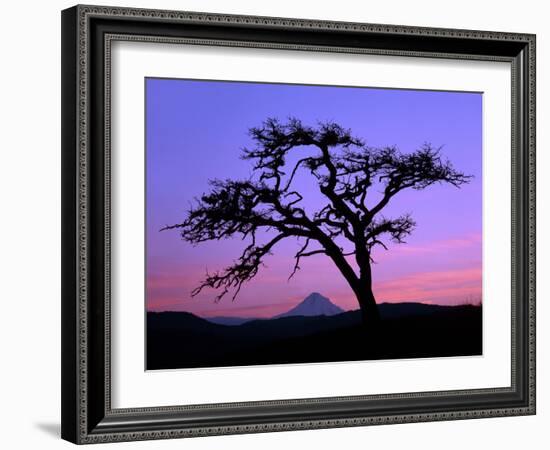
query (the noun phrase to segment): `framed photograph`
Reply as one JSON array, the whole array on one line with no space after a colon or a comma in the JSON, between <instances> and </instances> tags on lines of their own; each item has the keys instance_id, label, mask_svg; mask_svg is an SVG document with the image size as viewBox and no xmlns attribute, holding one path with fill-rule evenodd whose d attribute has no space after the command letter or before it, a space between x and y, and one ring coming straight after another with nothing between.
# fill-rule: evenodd
<instances>
[{"instance_id":1,"label":"framed photograph","mask_svg":"<svg viewBox=\"0 0 550 450\"><path fill-rule=\"evenodd\" d=\"M535 35L89 6L76 6L62 12L62 225L62 437L76 444L535 414Z\"/></svg>"}]
</instances>

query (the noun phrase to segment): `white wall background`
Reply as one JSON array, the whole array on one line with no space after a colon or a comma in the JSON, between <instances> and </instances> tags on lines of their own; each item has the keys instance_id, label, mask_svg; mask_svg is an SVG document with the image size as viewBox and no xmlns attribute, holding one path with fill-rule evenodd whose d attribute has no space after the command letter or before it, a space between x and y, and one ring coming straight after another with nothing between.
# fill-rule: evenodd
<instances>
[{"instance_id":1,"label":"white wall background","mask_svg":"<svg viewBox=\"0 0 550 450\"><path fill-rule=\"evenodd\" d=\"M70 444L59 439L60 366L60 10L73 5L70 1L55 0L47 2L11 2L2 6L0 92L1 135L0 184L0 300L0 424L0 445L4 448L69 448ZM544 126L550 119L550 90L545 80L550 79L550 30L547 24L548 12L543 1L495 1L463 0L456 2L391 0L380 2L305 0L281 0L262 3L254 0L158 0L107 1L111 5L340 20L536 33L538 40L538 211L538 416L463 421L203 438L199 439L115 444L120 448L166 448L211 449L299 448L305 446L326 449L338 447L359 448L455 449L492 447L502 449L525 448L544 448L548 441L547 427L550 422L550 391L548 387L550 353L548 349L550 326L544 326L550 309L545 300L550 292L548 280L550 242L545 230L550 214L544 193L550 190L550 177L545 176L545 168L550 167L548 129Z\"/></svg>"}]
</instances>

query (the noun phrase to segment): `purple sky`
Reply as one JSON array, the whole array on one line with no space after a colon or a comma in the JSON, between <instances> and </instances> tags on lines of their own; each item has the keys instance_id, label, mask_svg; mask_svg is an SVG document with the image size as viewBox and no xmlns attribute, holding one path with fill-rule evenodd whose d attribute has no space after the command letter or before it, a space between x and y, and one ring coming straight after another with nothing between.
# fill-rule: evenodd
<instances>
[{"instance_id":1,"label":"purple sky","mask_svg":"<svg viewBox=\"0 0 550 450\"><path fill-rule=\"evenodd\" d=\"M389 251L379 250L374 256L377 263L373 266L374 292L378 302L416 301L444 304L481 302L482 164L482 94L476 93L425 91L161 79L146 79L147 234L147 310L182 310L205 316L224 315L266 317L286 311L314 291L322 293L344 309L358 309L353 294L331 261L321 255L302 260L301 269L291 281L286 281L294 264L293 256L299 248L299 242L293 239L281 242L253 281L245 285L235 302L229 296L214 304L215 291L207 290L192 299L189 292L203 280L206 268L212 271L226 267L241 254L244 243L239 239L211 242L194 247L182 241L177 231L158 232L163 226L181 222L194 199L209 191L208 180L214 178L247 179L251 173L250 162L239 159L241 147L253 145L246 131L271 116L284 120L293 115L308 125L314 125L319 121L335 121L366 141L371 146L397 145L402 152L411 152L427 141L437 147L443 146L442 153L459 170L475 177L460 189L447 185L436 185L420 191L405 191L397 195L383 213L390 218L410 211L418 225L405 244L389 246ZM307 192L309 186L305 175L298 181ZM312 197L309 201L313 205L317 200Z\"/></svg>"}]
</instances>

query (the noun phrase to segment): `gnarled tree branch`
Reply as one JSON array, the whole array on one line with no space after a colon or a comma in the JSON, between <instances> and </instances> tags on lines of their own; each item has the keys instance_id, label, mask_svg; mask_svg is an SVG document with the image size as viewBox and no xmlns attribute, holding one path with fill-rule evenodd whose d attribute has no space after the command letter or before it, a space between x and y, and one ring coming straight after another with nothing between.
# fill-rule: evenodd
<instances>
[{"instance_id":1,"label":"gnarled tree branch","mask_svg":"<svg viewBox=\"0 0 550 450\"><path fill-rule=\"evenodd\" d=\"M370 277L371 252L376 245L386 249L384 237L395 243L402 243L415 227L415 221L407 214L395 219L378 218L379 214L395 195L406 189L423 189L436 183L447 183L457 187L469 182L472 177L454 169L451 163L442 158L440 149L426 144L412 153L401 153L394 147L371 148L346 129L335 123L322 123L315 127L307 126L294 117L284 123L270 117L259 127L250 129L250 135L255 145L242 151L242 159L252 162L254 176L249 180L211 180L211 190L200 197L181 223L167 226L162 230L177 229L183 240L195 245L206 241L227 239L237 236L251 241L236 262L222 271L207 275L205 279L193 292L195 296L206 287L220 290L217 301L233 289L235 298L244 283L255 277L264 259L281 240L292 237L302 240L302 245L294 256L295 264L289 279L299 270L301 258L322 254L331 258L356 293L360 290L360 284ZM313 177L326 203L315 211L308 211L308 193L296 188L295 181L302 171ZM258 244L257 235L260 231L270 238L265 244ZM381 189L379 201L371 200L369 192ZM345 258L354 254L358 268L354 269ZM345 251L339 240L345 240L353 250ZM315 243L316 247L311 251L308 246Z\"/></svg>"}]
</instances>

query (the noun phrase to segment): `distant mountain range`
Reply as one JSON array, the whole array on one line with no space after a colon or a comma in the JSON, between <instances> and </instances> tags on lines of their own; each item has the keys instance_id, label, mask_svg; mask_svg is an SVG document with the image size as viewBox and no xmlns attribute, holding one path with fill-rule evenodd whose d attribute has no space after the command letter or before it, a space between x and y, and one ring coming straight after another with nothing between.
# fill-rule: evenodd
<instances>
[{"instance_id":1,"label":"distant mountain range","mask_svg":"<svg viewBox=\"0 0 550 450\"><path fill-rule=\"evenodd\" d=\"M346 312L343 309L333 303L326 297L317 292L313 292L306 297L301 303L284 313L275 316L270 319L275 319L287 317L301 316L305 317L328 316L332 316ZM237 326L260 318L248 317L249 318L241 317L218 316L204 318L210 322L223 325Z\"/></svg>"},{"instance_id":2,"label":"distant mountain range","mask_svg":"<svg viewBox=\"0 0 550 450\"><path fill-rule=\"evenodd\" d=\"M360 310L339 312L339 308L318 293L309 297L283 315L266 319L240 318L229 317L204 319L187 312L147 312L147 369L238 366L245 365L318 362L428 357L478 355L482 353L482 306L446 306L415 303L381 303L378 308L384 323L379 335L368 336L369 330L363 327ZM286 315L299 313L320 315Z\"/></svg>"}]
</instances>

